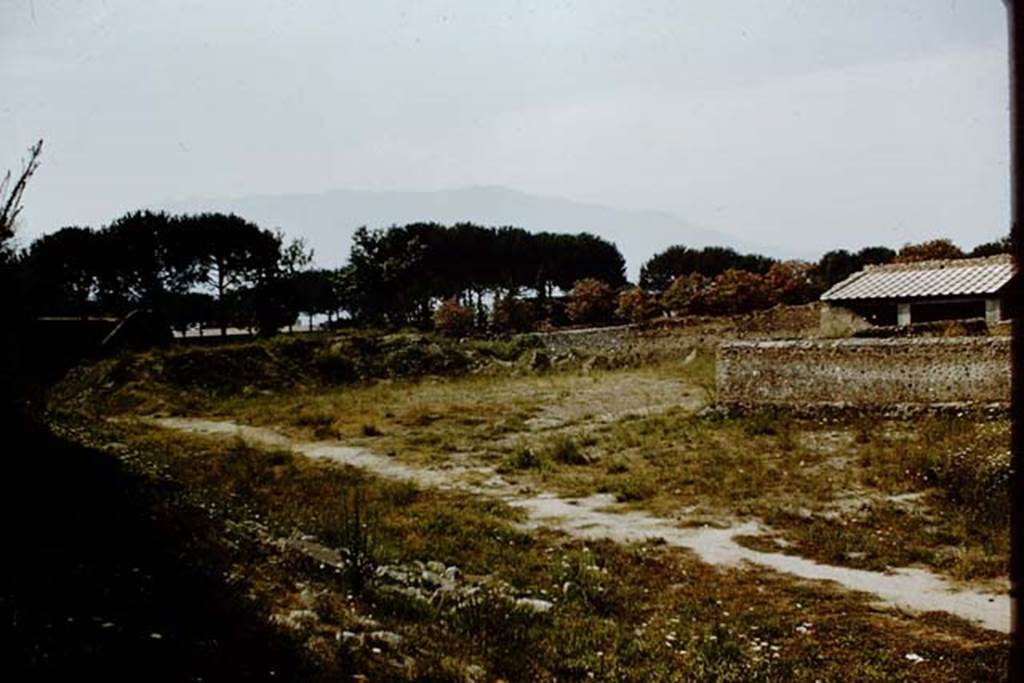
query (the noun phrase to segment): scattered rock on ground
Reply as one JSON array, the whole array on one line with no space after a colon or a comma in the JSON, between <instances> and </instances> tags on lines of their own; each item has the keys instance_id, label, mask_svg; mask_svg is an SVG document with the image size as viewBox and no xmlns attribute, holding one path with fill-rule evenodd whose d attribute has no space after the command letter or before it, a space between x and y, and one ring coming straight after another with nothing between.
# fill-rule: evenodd
<instances>
[{"instance_id":1,"label":"scattered rock on ground","mask_svg":"<svg viewBox=\"0 0 1024 683\"><path fill-rule=\"evenodd\" d=\"M369 633L368 636L371 641L377 644L383 644L392 647L397 647L403 642L403 638L398 634L391 631L380 630Z\"/></svg>"},{"instance_id":2,"label":"scattered rock on ground","mask_svg":"<svg viewBox=\"0 0 1024 683\"><path fill-rule=\"evenodd\" d=\"M514 602L517 606L525 608L538 613L543 613L551 610L553 606L553 603L545 600L533 598L519 598Z\"/></svg>"},{"instance_id":3,"label":"scattered rock on ground","mask_svg":"<svg viewBox=\"0 0 1024 683\"><path fill-rule=\"evenodd\" d=\"M552 366L552 362L550 356L542 350L534 350L529 353L527 365L531 371L541 373L551 370Z\"/></svg>"},{"instance_id":4,"label":"scattered rock on ground","mask_svg":"<svg viewBox=\"0 0 1024 683\"><path fill-rule=\"evenodd\" d=\"M319 621L319 617L314 611L307 609L297 609L286 612L274 614L271 618L272 622L288 629L298 631L307 630L315 626Z\"/></svg>"},{"instance_id":5,"label":"scattered rock on ground","mask_svg":"<svg viewBox=\"0 0 1024 683\"><path fill-rule=\"evenodd\" d=\"M586 359L582 365L582 370L584 374L588 374L594 371L607 370L612 368L611 360L606 356L601 354L597 354Z\"/></svg>"}]
</instances>

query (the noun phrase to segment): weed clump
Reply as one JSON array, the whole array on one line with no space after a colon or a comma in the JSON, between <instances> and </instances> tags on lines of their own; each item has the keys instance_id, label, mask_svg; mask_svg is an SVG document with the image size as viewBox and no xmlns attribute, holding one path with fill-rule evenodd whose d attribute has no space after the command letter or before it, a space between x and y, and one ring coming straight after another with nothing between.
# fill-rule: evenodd
<instances>
[{"instance_id":1,"label":"weed clump","mask_svg":"<svg viewBox=\"0 0 1024 683\"><path fill-rule=\"evenodd\" d=\"M748 436L775 436L781 451L792 451L797 447L796 434L797 430L794 418L783 410L761 410L751 415L743 421L743 429Z\"/></svg>"},{"instance_id":2,"label":"weed clump","mask_svg":"<svg viewBox=\"0 0 1024 683\"><path fill-rule=\"evenodd\" d=\"M901 473L916 483L936 488L943 499L968 523L979 527L977 531L993 531L1002 533L1009 524L1011 463L1006 433L961 417L934 417L921 424L916 442L906 444L906 463Z\"/></svg>"},{"instance_id":3,"label":"weed clump","mask_svg":"<svg viewBox=\"0 0 1024 683\"><path fill-rule=\"evenodd\" d=\"M314 407L303 407L298 413L294 419L294 425L312 428L317 438L323 438L331 435L331 429L334 419L334 414L330 411Z\"/></svg>"},{"instance_id":4,"label":"weed clump","mask_svg":"<svg viewBox=\"0 0 1024 683\"><path fill-rule=\"evenodd\" d=\"M628 471L629 469L628 463L620 457L618 457L609 461L606 468L607 473L613 475L618 474L622 474Z\"/></svg>"},{"instance_id":5,"label":"weed clump","mask_svg":"<svg viewBox=\"0 0 1024 683\"><path fill-rule=\"evenodd\" d=\"M319 350L313 357L313 367L317 375L325 382L331 384L341 384L355 381L358 377L358 369L352 359L343 349L336 346L332 346Z\"/></svg>"},{"instance_id":6,"label":"weed clump","mask_svg":"<svg viewBox=\"0 0 1024 683\"><path fill-rule=\"evenodd\" d=\"M655 494L655 489L653 484L649 481L636 476L632 476L625 479L617 484L613 489L617 502L637 502L649 499Z\"/></svg>"},{"instance_id":7,"label":"weed clump","mask_svg":"<svg viewBox=\"0 0 1024 683\"><path fill-rule=\"evenodd\" d=\"M345 580L354 594L359 595L364 592L377 564L370 534L366 510L365 493L359 486L343 492L341 503L340 549L346 561L345 570Z\"/></svg>"},{"instance_id":8,"label":"weed clump","mask_svg":"<svg viewBox=\"0 0 1024 683\"><path fill-rule=\"evenodd\" d=\"M558 580L562 587L562 591L568 600L581 602L604 618L619 616L627 609L629 603L621 594L618 584L611 579L606 568L598 566L596 559L589 551L569 553L562 561Z\"/></svg>"},{"instance_id":9,"label":"weed clump","mask_svg":"<svg viewBox=\"0 0 1024 683\"><path fill-rule=\"evenodd\" d=\"M873 419L867 415L860 414L853 420L852 425L854 433L854 443L862 445L870 443L874 437L878 424L877 420Z\"/></svg>"},{"instance_id":10,"label":"weed clump","mask_svg":"<svg viewBox=\"0 0 1024 683\"><path fill-rule=\"evenodd\" d=\"M759 641L755 640L753 654L748 654L749 646L731 629L721 624L716 624L708 633L693 636L687 644L686 649L690 656L690 668L688 672L688 680L697 681L719 681L723 683L789 679L786 663L771 659L771 651L766 647L766 652L761 653L762 648Z\"/></svg>"},{"instance_id":11,"label":"weed clump","mask_svg":"<svg viewBox=\"0 0 1024 683\"><path fill-rule=\"evenodd\" d=\"M922 476L927 482L940 488L944 497L950 502L962 508L974 522L990 524L1004 522L1010 518L1010 480L1011 472L1009 451L984 449L973 446L966 446L949 453L931 453L925 456L919 466Z\"/></svg>"},{"instance_id":12,"label":"weed clump","mask_svg":"<svg viewBox=\"0 0 1024 683\"><path fill-rule=\"evenodd\" d=\"M497 671L501 671L511 680L532 680L536 678L536 666L540 663L526 653L537 651L545 636L545 630L550 627L551 618L548 614L539 612L518 603L509 596L493 589L484 589L469 598L449 617L448 624L452 631L466 639L477 654L486 658Z\"/></svg>"},{"instance_id":13,"label":"weed clump","mask_svg":"<svg viewBox=\"0 0 1024 683\"><path fill-rule=\"evenodd\" d=\"M360 429L362 436L367 437L375 437L380 436L384 433L375 424L371 423L363 423Z\"/></svg>"},{"instance_id":14,"label":"weed clump","mask_svg":"<svg viewBox=\"0 0 1024 683\"><path fill-rule=\"evenodd\" d=\"M591 461L583 451L578 440L564 434L558 436L548 444L545 454L550 459L556 462L568 465L583 465L587 464Z\"/></svg>"},{"instance_id":15,"label":"weed clump","mask_svg":"<svg viewBox=\"0 0 1024 683\"><path fill-rule=\"evenodd\" d=\"M743 420L743 429L749 436L778 436L783 432L792 429L792 417L781 410L763 409L752 413Z\"/></svg>"},{"instance_id":16,"label":"weed clump","mask_svg":"<svg viewBox=\"0 0 1024 683\"><path fill-rule=\"evenodd\" d=\"M506 472L517 470L540 469L544 465L544 461L542 457L536 453L529 447L524 445L518 448L510 455L505 460L501 467L499 468L499 472Z\"/></svg>"}]
</instances>

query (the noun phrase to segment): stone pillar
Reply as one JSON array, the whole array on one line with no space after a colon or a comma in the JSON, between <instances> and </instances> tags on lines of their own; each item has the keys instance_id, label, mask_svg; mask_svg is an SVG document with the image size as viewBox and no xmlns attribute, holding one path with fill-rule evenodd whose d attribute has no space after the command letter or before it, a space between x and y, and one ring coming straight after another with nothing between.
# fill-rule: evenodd
<instances>
[{"instance_id":1,"label":"stone pillar","mask_svg":"<svg viewBox=\"0 0 1024 683\"><path fill-rule=\"evenodd\" d=\"M986 323L990 325L994 325L998 323L1002 320L1001 307L1001 301L998 297L987 299L985 303L985 311Z\"/></svg>"},{"instance_id":2,"label":"stone pillar","mask_svg":"<svg viewBox=\"0 0 1024 683\"><path fill-rule=\"evenodd\" d=\"M911 324L911 305L908 303L897 303L897 326L906 326Z\"/></svg>"}]
</instances>

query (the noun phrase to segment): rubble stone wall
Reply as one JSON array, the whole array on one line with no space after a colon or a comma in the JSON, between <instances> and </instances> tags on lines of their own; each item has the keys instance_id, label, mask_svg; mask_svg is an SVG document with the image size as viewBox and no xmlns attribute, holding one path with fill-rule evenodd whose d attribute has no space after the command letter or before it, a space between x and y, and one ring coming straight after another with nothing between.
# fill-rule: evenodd
<instances>
[{"instance_id":1,"label":"rubble stone wall","mask_svg":"<svg viewBox=\"0 0 1024 683\"><path fill-rule=\"evenodd\" d=\"M719 348L716 372L718 400L724 404L741 405L776 404L786 405L839 404L866 407L893 405L982 404L1004 404L1009 402L1011 373L1010 340L1006 337L957 337L953 338L912 338L768 341L737 341L722 344Z\"/></svg>"},{"instance_id":2,"label":"rubble stone wall","mask_svg":"<svg viewBox=\"0 0 1024 683\"><path fill-rule=\"evenodd\" d=\"M537 333L537 337L547 352L558 354L572 352L607 355L613 357L633 357L643 360L667 359L685 356L695 348L715 346L724 339L809 337L819 335L820 306L815 303L799 306L782 306L749 314L728 316L691 316L661 320L646 326L625 325L609 327Z\"/></svg>"}]
</instances>

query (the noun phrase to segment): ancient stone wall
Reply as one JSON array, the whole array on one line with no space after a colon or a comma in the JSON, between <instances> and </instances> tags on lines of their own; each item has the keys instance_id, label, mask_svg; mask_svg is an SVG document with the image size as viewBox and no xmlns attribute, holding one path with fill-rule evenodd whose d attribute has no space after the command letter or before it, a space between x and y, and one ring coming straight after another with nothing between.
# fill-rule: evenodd
<instances>
[{"instance_id":1,"label":"ancient stone wall","mask_svg":"<svg viewBox=\"0 0 1024 683\"><path fill-rule=\"evenodd\" d=\"M818 303L799 306L779 306L768 310L734 316L691 316L662 320L647 326L627 325L576 330L560 330L536 335L545 349L554 354L573 352L652 360L685 356L696 347L716 346L723 339L766 338L787 338L817 336L819 330L820 312Z\"/></svg>"},{"instance_id":2,"label":"ancient stone wall","mask_svg":"<svg viewBox=\"0 0 1024 683\"><path fill-rule=\"evenodd\" d=\"M1010 394L1010 340L1006 337L958 337L954 338L806 340L776 341L740 341L725 343L719 347L716 378L719 402L729 405L760 405L841 404L859 407L875 407L891 405L981 404L1008 403Z\"/></svg>"}]
</instances>

